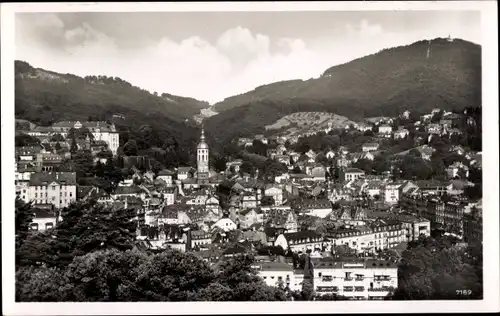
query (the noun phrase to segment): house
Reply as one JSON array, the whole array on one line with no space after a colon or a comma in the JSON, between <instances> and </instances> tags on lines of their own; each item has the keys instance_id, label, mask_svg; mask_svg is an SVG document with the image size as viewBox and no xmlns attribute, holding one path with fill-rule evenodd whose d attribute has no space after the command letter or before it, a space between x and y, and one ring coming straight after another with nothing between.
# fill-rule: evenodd
<instances>
[{"instance_id":1,"label":"house","mask_svg":"<svg viewBox=\"0 0 500 316\"><path fill-rule=\"evenodd\" d=\"M239 221L242 229L248 229L253 225L258 224L262 224L264 221L264 213L258 208L251 208L253 209L248 209L244 210L239 213Z\"/></svg>"},{"instance_id":2,"label":"house","mask_svg":"<svg viewBox=\"0 0 500 316\"><path fill-rule=\"evenodd\" d=\"M375 151L379 149L379 144L377 143L366 143L362 145L362 151L365 152Z\"/></svg>"},{"instance_id":3,"label":"house","mask_svg":"<svg viewBox=\"0 0 500 316\"><path fill-rule=\"evenodd\" d=\"M312 259L314 292L318 295L333 294L353 299L374 300L384 300L386 296L398 287L398 265L394 261L390 261L374 259L362 260L364 259L346 260L339 260L333 257L326 257L324 258Z\"/></svg>"},{"instance_id":4,"label":"house","mask_svg":"<svg viewBox=\"0 0 500 316\"><path fill-rule=\"evenodd\" d=\"M365 176L365 172L363 170L356 168L341 168L339 172L339 176L341 181L344 182L348 182L354 180L356 180Z\"/></svg>"},{"instance_id":5,"label":"house","mask_svg":"<svg viewBox=\"0 0 500 316\"><path fill-rule=\"evenodd\" d=\"M189 231L188 235L189 245L189 249L202 248L204 248L212 244L212 237L210 233L202 230L195 230L193 231Z\"/></svg>"},{"instance_id":6,"label":"house","mask_svg":"<svg viewBox=\"0 0 500 316\"><path fill-rule=\"evenodd\" d=\"M277 161L286 165L287 166L291 165L290 164L290 157L287 155L277 155L273 158Z\"/></svg>"},{"instance_id":7,"label":"house","mask_svg":"<svg viewBox=\"0 0 500 316\"><path fill-rule=\"evenodd\" d=\"M311 149L304 154L307 155L309 158L314 159L316 158L317 154Z\"/></svg>"},{"instance_id":8,"label":"house","mask_svg":"<svg viewBox=\"0 0 500 316\"><path fill-rule=\"evenodd\" d=\"M176 187L169 187L171 188L166 188L160 191L165 202L165 205L170 205L174 204L177 199L178 193L178 188Z\"/></svg>"},{"instance_id":9,"label":"house","mask_svg":"<svg viewBox=\"0 0 500 316\"><path fill-rule=\"evenodd\" d=\"M458 145L459 146L453 146L450 150L450 152L453 152L459 155L465 155L466 152L462 146Z\"/></svg>"},{"instance_id":10,"label":"house","mask_svg":"<svg viewBox=\"0 0 500 316\"><path fill-rule=\"evenodd\" d=\"M63 208L68 206L77 199L77 193L76 172L62 172L40 173L36 172L31 175L27 186L27 190L24 201L27 203L32 202L36 204L52 204L56 208Z\"/></svg>"},{"instance_id":11,"label":"house","mask_svg":"<svg viewBox=\"0 0 500 316\"><path fill-rule=\"evenodd\" d=\"M243 162L241 159L235 159L237 160L230 161L226 163L226 170L229 171L233 172L238 173Z\"/></svg>"},{"instance_id":12,"label":"house","mask_svg":"<svg viewBox=\"0 0 500 316\"><path fill-rule=\"evenodd\" d=\"M426 127L426 132L430 134L441 135L442 131L442 129L441 125L437 124L428 124Z\"/></svg>"},{"instance_id":13,"label":"house","mask_svg":"<svg viewBox=\"0 0 500 316\"><path fill-rule=\"evenodd\" d=\"M165 169L164 169L158 173L157 178L162 180L169 186L173 185L173 178L175 174L173 171Z\"/></svg>"},{"instance_id":14,"label":"house","mask_svg":"<svg viewBox=\"0 0 500 316\"><path fill-rule=\"evenodd\" d=\"M325 156L327 159L331 159L335 158L336 153L334 152L336 151L330 150L326 152Z\"/></svg>"},{"instance_id":15,"label":"house","mask_svg":"<svg viewBox=\"0 0 500 316\"><path fill-rule=\"evenodd\" d=\"M394 247L402 242L406 241L405 230L400 222L396 220L384 219L385 220L377 219L377 220L369 222L362 226L354 226L350 225L326 232L326 238L332 242L332 247L344 245L354 250L358 253L374 253L381 250Z\"/></svg>"},{"instance_id":16,"label":"house","mask_svg":"<svg viewBox=\"0 0 500 316\"><path fill-rule=\"evenodd\" d=\"M268 143L268 137L267 139L264 135L260 134L259 135L255 135L255 139L261 141L262 143L267 145Z\"/></svg>"},{"instance_id":17,"label":"house","mask_svg":"<svg viewBox=\"0 0 500 316\"><path fill-rule=\"evenodd\" d=\"M305 199L300 201L293 204L293 208L297 210L302 214L304 214L321 218L325 218L332 210L332 202L327 199Z\"/></svg>"},{"instance_id":18,"label":"house","mask_svg":"<svg viewBox=\"0 0 500 316\"><path fill-rule=\"evenodd\" d=\"M275 206L278 206L283 204L283 189L280 187L274 185L270 185L265 189L264 194L266 196L268 196L273 197Z\"/></svg>"},{"instance_id":19,"label":"house","mask_svg":"<svg viewBox=\"0 0 500 316\"><path fill-rule=\"evenodd\" d=\"M392 132L392 127L388 125L382 124L384 125L380 125L378 130L379 134L389 135L389 137Z\"/></svg>"},{"instance_id":20,"label":"house","mask_svg":"<svg viewBox=\"0 0 500 316\"><path fill-rule=\"evenodd\" d=\"M227 218L222 218L212 225L211 229L218 228L226 232L230 231L235 230L237 229L237 225L231 219Z\"/></svg>"},{"instance_id":21,"label":"house","mask_svg":"<svg viewBox=\"0 0 500 316\"><path fill-rule=\"evenodd\" d=\"M305 253L308 249L309 250L313 251L317 249L321 251L326 245L325 241L321 235L313 231L297 231L299 232L286 233L280 234L276 239L274 243L275 246L281 246L285 250L290 250L294 252L301 252Z\"/></svg>"},{"instance_id":22,"label":"house","mask_svg":"<svg viewBox=\"0 0 500 316\"><path fill-rule=\"evenodd\" d=\"M192 177L193 168L189 167L179 167L177 171L177 179L180 180L184 180L188 178Z\"/></svg>"},{"instance_id":23,"label":"house","mask_svg":"<svg viewBox=\"0 0 500 316\"><path fill-rule=\"evenodd\" d=\"M394 133L394 138L397 139L402 139L406 138L409 134L409 130L402 128L403 129L399 129L395 132Z\"/></svg>"},{"instance_id":24,"label":"house","mask_svg":"<svg viewBox=\"0 0 500 316\"><path fill-rule=\"evenodd\" d=\"M397 218L403 225L406 230L406 236L408 241L414 241L418 240L420 236L429 237L431 233L431 224L429 220L424 218L420 218L416 216L412 215L404 214L398 214Z\"/></svg>"},{"instance_id":25,"label":"house","mask_svg":"<svg viewBox=\"0 0 500 316\"><path fill-rule=\"evenodd\" d=\"M407 110L406 110L402 113L401 117L405 119L409 119L410 117L411 112Z\"/></svg>"},{"instance_id":26,"label":"house","mask_svg":"<svg viewBox=\"0 0 500 316\"><path fill-rule=\"evenodd\" d=\"M252 146L253 142L253 140L249 138L245 138L243 137L238 139L238 146L242 146L247 147Z\"/></svg>"},{"instance_id":27,"label":"house","mask_svg":"<svg viewBox=\"0 0 500 316\"><path fill-rule=\"evenodd\" d=\"M449 178L455 179L456 178L468 178L469 174L469 167L463 164L462 162L456 161L451 165L446 168L446 172L447 172Z\"/></svg>"},{"instance_id":28,"label":"house","mask_svg":"<svg viewBox=\"0 0 500 316\"><path fill-rule=\"evenodd\" d=\"M403 192L403 187L404 183L400 182L393 182L385 185L384 192L383 197L384 195L384 202L390 204L397 204Z\"/></svg>"},{"instance_id":29,"label":"house","mask_svg":"<svg viewBox=\"0 0 500 316\"><path fill-rule=\"evenodd\" d=\"M274 181L277 183L279 183L286 182L289 178L290 180L290 175L287 171L287 173L284 173L280 175L276 176L275 177Z\"/></svg>"},{"instance_id":30,"label":"house","mask_svg":"<svg viewBox=\"0 0 500 316\"><path fill-rule=\"evenodd\" d=\"M55 211L52 205L45 205L45 207L38 207L34 209L34 216L29 228L30 230L43 231L50 229L55 228L58 222L62 220L59 214L59 212Z\"/></svg>"},{"instance_id":31,"label":"house","mask_svg":"<svg viewBox=\"0 0 500 316\"><path fill-rule=\"evenodd\" d=\"M283 228L287 232L296 232L298 229L298 221L297 216L294 211L290 211L276 209L272 209L265 214L264 219L269 227L278 228Z\"/></svg>"},{"instance_id":32,"label":"house","mask_svg":"<svg viewBox=\"0 0 500 316\"><path fill-rule=\"evenodd\" d=\"M288 289L291 291L296 291L295 282L293 266L283 262L255 262L251 267L257 271L257 275L262 278L265 283L269 286L277 287L280 286Z\"/></svg>"}]
</instances>

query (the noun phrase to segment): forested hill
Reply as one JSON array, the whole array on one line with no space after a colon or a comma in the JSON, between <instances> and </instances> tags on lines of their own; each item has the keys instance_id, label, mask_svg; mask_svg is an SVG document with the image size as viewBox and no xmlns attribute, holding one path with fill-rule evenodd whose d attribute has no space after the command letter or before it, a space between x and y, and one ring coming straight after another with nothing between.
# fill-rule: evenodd
<instances>
[{"instance_id":1,"label":"forested hill","mask_svg":"<svg viewBox=\"0 0 500 316\"><path fill-rule=\"evenodd\" d=\"M83 78L70 74L62 74L31 67L27 62L15 61L15 113L16 119L26 120L37 125L46 126L58 121L71 120L100 120L113 121L120 133L120 147L130 142L128 147L135 149L128 151L130 155L144 155L152 157L165 167L176 166L190 162L195 156L195 149L200 133L199 128L192 119L193 115L199 113L201 108L208 107L208 103L189 98L180 97L164 93L158 96L136 87L121 79L101 76L91 76Z\"/></svg>"},{"instance_id":2,"label":"forested hill","mask_svg":"<svg viewBox=\"0 0 500 316\"><path fill-rule=\"evenodd\" d=\"M165 93L158 95L132 85L128 82L116 77L96 76L79 77L71 74L63 74L33 67L24 61L15 61L15 76L16 116L43 125L47 125L59 120L87 119L88 116L109 116L117 113L126 112L130 110L154 115L159 114L175 121L183 121L199 113L202 108L210 107L208 102L173 95Z\"/></svg>"},{"instance_id":3,"label":"forested hill","mask_svg":"<svg viewBox=\"0 0 500 316\"><path fill-rule=\"evenodd\" d=\"M285 106L295 106L297 100L311 100L322 103L326 109L347 104L363 110L365 116L393 115L403 108L425 110L431 110L437 103L442 104L449 109L456 107L460 108L470 105L481 105L481 46L464 40L456 39L450 42L446 39L438 38L431 41L419 41L407 46L385 49L375 54L363 57L344 64L328 68L318 79L284 81L262 86L246 93L228 98L214 105L214 109L218 112L245 105L262 101L272 102ZM338 113L344 115L348 113Z\"/></svg>"},{"instance_id":4,"label":"forested hill","mask_svg":"<svg viewBox=\"0 0 500 316\"><path fill-rule=\"evenodd\" d=\"M208 119L206 124L212 126L226 126L218 133L226 133L237 126L231 126L231 122L238 123L238 133L249 131L261 131L265 125L273 122L283 116L294 112L308 111L332 112L353 119L378 116L393 116L407 109L416 112L427 112L437 107L447 110L459 109L468 106L481 106L481 46L464 40L455 39L451 42L441 37L430 41L419 41L407 46L386 49L372 55L357 59L345 64L328 68L318 79L284 81L263 86L243 94L231 97L214 105L214 109L221 114Z\"/></svg>"}]
</instances>

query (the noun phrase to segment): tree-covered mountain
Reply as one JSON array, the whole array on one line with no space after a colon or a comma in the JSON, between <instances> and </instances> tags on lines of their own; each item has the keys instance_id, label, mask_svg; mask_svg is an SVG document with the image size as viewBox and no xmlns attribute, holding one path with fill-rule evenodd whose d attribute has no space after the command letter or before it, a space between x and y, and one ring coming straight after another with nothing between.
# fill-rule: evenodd
<instances>
[{"instance_id":1,"label":"tree-covered mountain","mask_svg":"<svg viewBox=\"0 0 500 316\"><path fill-rule=\"evenodd\" d=\"M15 77L16 117L23 118L42 125L47 125L56 121L74 119L85 119L89 116L111 115L130 111L153 115L161 115L176 121L184 121L199 113L202 108L210 107L208 102L200 101L191 98L181 97L165 93L161 95L151 93L117 77L95 76L80 77L70 74L62 74L34 67L23 61L15 61Z\"/></svg>"},{"instance_id":2,"label":"tree-covered mountain","mask_svg":"<svg viewBox=\"0 0 500 316\"><path fill-rule=\"evenodd\" d=\"M83 78L70 74L62 74L33 67L26 62L15 61L15 115L17 120L25 120L37 125L46 126L63 120L98 120L113 121L120 133L120 143L122 147L131 140L137 147L133 154L153 157L165 167L184 164L193 159L200 131L192 117L200 112L201 108L208 107L208 103L189 98L165 94L159 96L134 86L122 79L102 76L90 76ZM159 157L157 151L161 152Z\"/></svg>"},{"instance_id":3,"label":"tree-covered mountain","mask_svg":"<svg viewBox=\"0 0 500 316\"><path fill-rule=\"evenodd\" d=\"M332 112L354 119L375 116L393 116L406 110L421 112L426 112L438 107L447 110L459 109L468 106L481 106L481 46L473 43L458 39L451 41L441 38L430 41L419 41L407 46L385 49L375 54L354 60L345 64L328 68L318 79L284 81L262 86L243 94L227 98L213 106L219 114L208 119L206 125L220 135L232 131L240 134L249 131L262 131L264 126L287 114L300 111L315 111Z\"/></svg>"}]
</instances>

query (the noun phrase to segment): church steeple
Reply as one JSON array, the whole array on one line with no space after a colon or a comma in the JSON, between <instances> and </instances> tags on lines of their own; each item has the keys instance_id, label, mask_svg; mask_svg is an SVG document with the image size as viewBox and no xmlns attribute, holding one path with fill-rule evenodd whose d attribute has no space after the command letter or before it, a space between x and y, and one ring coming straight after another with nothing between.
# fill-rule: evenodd
<instances>
[{"instance_id":1,"label":"church steeple","mask_svg":"<svg viewBox=\"0 0 500 316\"><path fill-rule=\"evenodd\" d=\"M199 184L205 184L208 182L209 172L209 149L208 145L205 140L204 126L202 125L201 135L200 137L200 141L197 147L197 176Z\"/></svg>"}]
</instances>

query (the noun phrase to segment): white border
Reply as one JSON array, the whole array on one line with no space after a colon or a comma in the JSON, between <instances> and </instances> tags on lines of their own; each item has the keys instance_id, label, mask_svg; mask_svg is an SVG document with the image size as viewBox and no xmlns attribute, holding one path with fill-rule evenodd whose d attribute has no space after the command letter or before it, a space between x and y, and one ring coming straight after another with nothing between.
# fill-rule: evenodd
<instances>
[{"instance_id":1,"label":"white border","mask_svg":"<svg viewBox=\"0 0 500 316\"><path fill-rule=\"evenodd\" d=\"M499 311L499 253L498 142L498 27L496 1L450 1L428 2L376 1L378 2L316 2L196 3L40 3L1 3L1 101L2 197L2 249L3 253L2 278L4 315L60 315L89 314L94 315L111 314L225 314L246 313L250 314L263 313L296 313L411 312L464 312ZM14 154L14 119L14 12L71 12L76 11L101 12L156 11L325 11L326 10L349 11L426 10L481 10L482 34L483 130L483 167L485 171L483 205L484 211L484 301L393 301L371 302L362 301L352 302L288 302L284 304L279 302L239 303L205 303L23 303L14 303L14 199Z\"/></svg>"}]
</instances>

